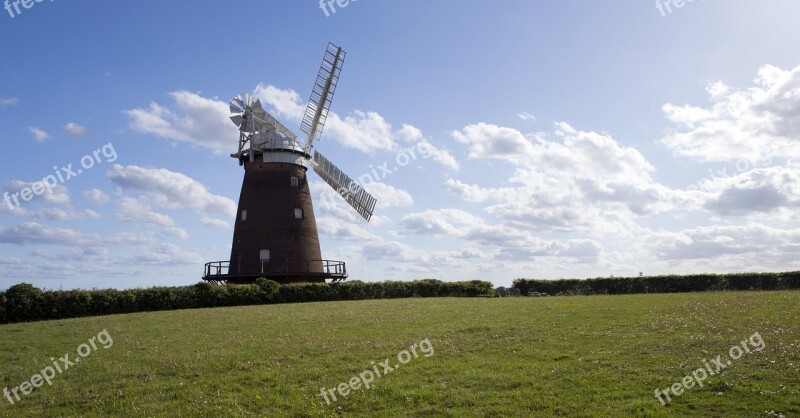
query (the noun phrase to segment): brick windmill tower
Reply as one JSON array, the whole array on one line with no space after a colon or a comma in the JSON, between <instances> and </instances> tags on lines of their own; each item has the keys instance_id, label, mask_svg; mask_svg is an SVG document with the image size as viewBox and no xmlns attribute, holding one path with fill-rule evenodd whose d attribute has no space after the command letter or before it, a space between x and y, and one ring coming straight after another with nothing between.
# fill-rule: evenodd
<instances>
[{"instance_id":1,"label":"brick windmill tower","mask_svg":"<svg viewBox=\"0 0 800 418\"><path fill-rule=\"evenodd\" d=\"M234 283L250 283L261 276L283 283L298 282L323 282L327 279L342 280L347 277L345 262L322 259L318 234L307 177L309 166L367 221L371 218L376 202L374 198L315 149L312 159L311 152L313 142L321 136L345 57L345 51L330 43L326 50L301 126L302 132L308 135L304 145L300 144L296 135L263 109L259 100L255 100L249 95L235 97L230 103L231 119L240 129L238 152L230 155L244 167L244 173L233 237L230 260L206 263L203 279L208 281Z\"/></svg>"}]
</instances>

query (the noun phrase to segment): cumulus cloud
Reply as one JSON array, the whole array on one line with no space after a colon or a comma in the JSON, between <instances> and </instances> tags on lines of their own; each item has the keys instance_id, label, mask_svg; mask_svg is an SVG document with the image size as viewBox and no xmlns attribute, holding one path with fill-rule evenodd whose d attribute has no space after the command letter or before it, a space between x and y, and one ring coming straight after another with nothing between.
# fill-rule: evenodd
<instances>
[{"instance_id":1,"label":"cumulus cloud","mask_svg":"<svg viewBox=\"0 0 800 418\"><path fill-rule=\"evenodd\" d=\"M425 137L420 129L408 124L405 124L395 132L396 137L405 142L415 144L415 149L420 152L413 154L416 159L417 154L423 158L430 158L444 166L454 171L460 171L460 165L454 156L445 148L434 145ZM409 151L400 151L404 153Z\"/></svg>"},{"instance_id":2,"label":"cumulus cloud","mask_svg":"<svg viewBox=\"0 0 800 418\"><path fill-rule=\"evenodd\" d=\"M169 209L179 209L188 208L196 210L199 214L208 216L215 214L227 216L232 218L236 212L236 203L227 197L213 194L201 183L181 173L171 171L166 169L146 168L133 165L125 166L115 164L112 170L107 173L108 178L115 184L125 190L135 190L147 196L154 204Z\"/></svg>"},{"instance_id":3,"label":"cumulus cloud","mask_svg":"<svg viewBox=\"0 0 800 418\"><path fill-rule=\"evenodd\" d=\"M206 217L202 217L199 221L200 225L206 226L225 229L230 229L231 226L230 222L224 220Z\"/></svg>"},{"instance_id":4,"label":"cumulus cloud","mask_svg":"<svg viewBox=\"0 0 800 418\"><path fill-rule=\"evenodd\" d=\"M781 229L759 223L749 223L744 225L721 225L703 226L676 232L653 232L649 234L647 244L651 250L659 259L668 260L682 260L701 259L710 262L718 258L726 256L741 256L746 255L763 258L752 266L763 265L764 261L781 262L797 259L798 247L797 243L800 238L800 230L794 229ZM763 260L765 255L769 255L769 260Z\"/></svg>"},{"instance_id":5,"label":"cumulus cloud","mask_svg":"<svg viewBox=\"0 0 800 418\"><path fill-rule=\"evenodd\" d=\"M797 158L800 154L800 144L797 140L800 135L800 66L790 70L783 70L770 64L760 68L752 86L745 89L733 88L720 81L713 82L706 88L712 105L707 108L690 105L665 104L663 108L664 114L675 126L662 137L661 141L676 154L704 161L727 161L741 159L757 161L774 157L783 158Z\"/></svg>"},{"instance_id":6,"label":"cumulus cloud","mask_svg":"<svg viewBox=\"0 0 800 418\"><path fill-rule=\"evenodd\" d=\"M203 258L195 252L186 250L174 244L164 244L155 248L142 250L125 257L126 262L134 264L159 265L164 266L183 265L202 264Z\"/></svg>"},{"instance_id":7,"label":"cumulus cloud","mask_svg":"<svg viewBox=\"0 0 800 418\"><path fill-rule=\"evenodd\" d=\"M0 243L5 243L19 245L40 244L68 246L72 247L77 246L138 246L152 244L155 240L153 234L145 233L134 233L124 232L113 236L103 237L97 234L87 234L73 229L63 228L32 222L26 222L22 224L10 226L0 226Z\"/></svg>"},{"instance_id":8,"label":"cumulus cloud","mask_svg":"<svg viewBox=\"0 0 800 418\"><path fill-rule=\"evenodd\" d=\"M254 91L253 95L260 100L267 111L273 111L273 116L285 118L291 121L298 123L301 121L304 115L306 106L301 97L297 92L291 89L281 89L271 85L259 84Z\"/></svg>"},{"instance_id":9,"label":"cumulus cloud","mask_svg":"<svg viewBox=\"0 0 800 418\"><path fill-rule=\"evenodd\" d=\"M128 222L143 225L151 225L167 227L174 226L174 220L167 215L154 212L150 206L133 198L125 197L117 201L117 219L123 222Z\"/></svg>"},{"instance_id":10,"label":"cumulus cloud","mask_svg":"<svg viewBox=\"0 0 800 418\"><path fill-rule=\"evenodd\" d=\"M417 234L422 234L438 236L463 236L470 228L484 224L483 220L472 214L466 211L458 209L446 208L448 209L432 209L406 215L399 223L408 233Z\"/></svg>"},{"instance_id":11,"label":"cumulus cloud","mask_svg":"<svg viewBox=\"0 0 800 418\"><path fill-rule=\"evenodd\" d=\"M536 151L530 139L517 130L481 122L477 124L469 125L458 131L453 131L451 134L455 140L469 147L469 159L475 159L494 158L519 163L531 156Z\"/></svg>"},{"instance_id":12,"label":"cumulus cloud","mask_svg":"<svg viewBox=\"0 0 800 418\"><path fill-rule=\"evenodd\" d=\"M393 138L391 125L377 112L366 112L357 110L343 118L334 112L329 114L324 135L333 138L343 146L355 149L365 153L371 154L381 150L394 150L395 142Z\"/></svg>"},{"instance_id":13,"label":"cumulus cloud","mask_svg":"<svg viewBox=\"0 0 800 418\"><path fill-rule=\"evenodd\" d=\"M109 251L103 247L96 247L74 248L67 248L56 251L42 249L38 249L31 252L31 255L52 261L62 261L67 260L80 262L85 261L101 262L109 260Z\"/></svg>"},{"instance_id":14,"label":"cumulus cloud","mask_svg":"<svg viewBox=\"0 0 800 418\"><path fill-rule=\"evenodd\" d=\"M374 182L365 185L366 190L378 200L377 206L378 208L399 207L410 207L414 202L412 196L405 190L383 183Z\"/></svg>"},{"instance_id":15,"label":"cumulus cloud","mask_svg":"<svg viewBox=\"0 0 800 418\"><path fill-rule=\"evenodd\" d=\"M71 201L68 188L62 185L58 185L50 188L51 193L46 191L38 196L34 194L30 202L25 202L21 198L21 196L16 196L21 205L28 203L39 201L60 205L70 205ZM33 190L33 182L28 182L20 180L14 180L7 183L4 187L4 192L7 192L11 196L18 194L24 189L29 189Z\"/></svg>"},{"instance_id":16,"label":"cumulus cloud","mask_svg":"<svg viewBox=\"0 0 800 418\"><path fill-rule=\"evenodd\" d=\"M775 166L752 169L729 177L720 177L706 180L700 183L700 189L711 193L704 207L719 215L728 215L737 216L758 213L772 213L778 211L791 212L800 207L800 166L796 165Z\"/></svg>"},{"instance_id":17,"label":"cumulus cloud","mask_svg":"<svg viewBox=\"0 0 800 418\"><path fill-rule=\"evenodd\" d=\"M361 151L368 154L373 154L379 151L403 151L398 145L398 140L415 144L423 143L428 153L424 157L430 157L435 161L447 167L457 171L459 167L458 163L449 151L443 147L433 145L422 133L418 128L404 123L400 129L393 130L392 126L383 116L376 112L355 110L349 115L341 116L335 112L330 112L327 119L322 139L331 138L343 146ZM258 98L276 115L298 123L302 120L306 105L298 93L290 89L282 89L269 85L260 84L255 91L254 96Z\"/></svg>"},{"instance_id":18,"label":"cumulus cloud","mask_svg":"<svg viewBox=\"0 0 800 418\"><path fill-rule=\"evenodd\" d=\"M453 135L458 141L469 146L471 159L500 159L511 163L510 168L514 170L504 186L492 187L476 184L469 184L457 179L449 179L443 184L446 190L466 201L474 203L490 202L485 211L519 228L532 230L589 231L608 233L626 233L629 223L621 214L626 211L637 215L654 214L679 208L702 206L702 193L676 190L658 183L650 175L655 169L637 149L623 146L607 134L578 130L562 121L554 125L553 140L543 133L527 136L514 129L482 123L468 126Z\"/></svg>"},{"instance_id":19,"label":"cumulus cloud","mask_svg":"<svg viewBox=\"0 0 800 418\"><path fill-rule=\"evenodd\" d=\"M90 209L80 210L76 210L72 208L51 207L49 208L44 208L32 213L32 218L39 220L61 221L83 219L98 219L102 216L96 212Z\"/></svg>"},{"instance_id":20,"label":"cumulus cloud","mask_svg":"<svg viewBox=\"0 0 800 418\"><path fill-rule=\"evenodd\" d=\"M88 132L87 128L79 124L72 122L68 122L62 129L68 134L76 137L85 136Z\"/></svg>"},{"instance_id":21,"label":"cumulus cloud","mask_svg":"<svg viewBox=\"0 0 800 418\"><path fill-rule=\"evenodd\" d=\"M534 239L527 242L524 246L506 247L501 250L498 255L498 259L502 260L519 261L531 261L538 258L545 257L567 258L578 260L582 262L596 262L598 258L602 255L603 249L602 245L596 241L588 239L574 239L563 242L538 239Z\"/></svg>"},{"instance_id":22,"label":"cumulus cloud","mask_svg":"<svg viewBox=\"0 0 800 418\"><path fill-rule=\"evenodd\" d=\"M333 239L340 241L348 241L360 243L373 242L379 242L384 240L359 224L354 222L331 216L322 216L317 218L317 224L318 232L321 237Z\"/></svg>"},{"instance_id":23,"label":"cumulus cloud","mask_svg":"<svg viewBox=\"0 0 800 418\"><path fill-rule=\"evenodd\" d=\"M0 226L0 242L19 245L34 244L78 245L88 245L100 241L100 237L96 235L87 235L75 230L44 225L34 222L27 222L22 224L13 226Z\"/></svg>"},{"instance_id":24,"label":"cumulus cloud","mask_svg":"<svg viewBox=\"0 0 800 418\"><path fill-rule=\"evenodd\" d=\"M535 258L546 257L579 259L583 262L595 261L603 252L602 244L594 240L586 239L572 239L564 241L541 239L528 232L502 224L494 225L487 223L482 219L464 210L449 208L448 209L428 210L407 215L399 224L407 234L426 235L437 237L455 237L483 248L497 250L497 258L510 261L531 261ZM451 254L453 258L482 257L488 254L471 250L467 253Z\"/></svg>"},{"instance_id":25,"label":"cumulus cloud","mask_svg":"<svg viewBox=\"0 0 800 418\"><path fill-rule=\"evenodd\" d=\"M39 128L35 127L29 127L29 131L35 140L40 143L52 138L50 134L43 130Z\"/></svg>"},{"instance_id":26,"label":"cumulus cloud","mask_svg":"<svg viewBox=\"0 0 800 418\"><path fill-rule=\"evenodd\" d=\"M98 206L104 205L104 204L109 202L110 198L104 191L94 188L86 190L82 193L85 199L94 204Z\"/></svg>"},{"instance_id":27,"label":"cumulus cloud","mask_svg":"<svg viewBox=\"0 0 800 418\"><path fill-rule=\"evenodd\" d=\"M168 108L153 101L148 108L137 108L123 112L129 119L129 128L142 133L149 134L179 142L185 142L204 147L214 151L219 154L229 153L236 148L236 140L238 136L238 128L229 120L230 112L228 104L223 101L204 97L196 93L182 90L169 93L173 101L173 108Z\"/></svg>"},{"instance_id":28,"label":"cumulus cloud","mask_svg":"<svg viewBox=\"0 0 800 418\"><path fill-rule=\"evenodd\" d=\"M182 90L169 93L174 103L169 107L153 102L146 108L137 108L123 112L129 119L129 128L142 133L149 134L179 142L186 142L205 147L219 154L227 154L235 147L238 131L229 119L230 114L228 102L205 97L198 94ZM322 139L333 139L341 145L370 154L382 151L401 151L397 144L398 138L408 140L409 128L405 125L395 132L391 124L377 112L356 110L344 117L334 112L329 112ZM300 95L292 89L281 89L271 85L259 84L252 95L261 101L266 110L280 120L299 124L303 117L306 105ZM433 161L457 171L459 166L456 160L446 148L434 145L420 133L409 142L424 143Z\"/></svg>"}]
</instances>

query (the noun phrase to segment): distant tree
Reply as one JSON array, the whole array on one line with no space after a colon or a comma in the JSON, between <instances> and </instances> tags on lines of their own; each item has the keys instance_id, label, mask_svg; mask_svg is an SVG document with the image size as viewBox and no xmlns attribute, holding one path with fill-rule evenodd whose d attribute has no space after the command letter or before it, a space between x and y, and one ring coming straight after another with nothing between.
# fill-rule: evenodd
<instances>
[{"instance_id":1,"label":"distant tree","mask_svg":"<svg viewBox=\"0 0 800 418\"><path fill-rule=\"evenodd\" d=\"M5 305L6 317L8 322L16 322L36 320L41 318L41 309L43 298L43 294L41 290L28 283L22 283L13 286L7 290L5 295L6 301Z\"/></svg>"}]
</instances>

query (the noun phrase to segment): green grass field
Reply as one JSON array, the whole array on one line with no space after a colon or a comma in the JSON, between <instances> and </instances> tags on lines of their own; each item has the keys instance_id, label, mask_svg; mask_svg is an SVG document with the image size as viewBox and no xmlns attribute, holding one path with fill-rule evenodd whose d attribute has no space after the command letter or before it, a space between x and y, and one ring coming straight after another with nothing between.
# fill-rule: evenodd
<instances>
[{"instance_id":1,"label":"green grass field","mask_svg":"<svg viewBox=\"0 0 800 418\"><path fill-rule=\"evenodd\" d=\"M113 339L113 346L95 352L14 404L0 398L0 416L209 416L591 416L800 416L800 292L722 292L697 294L487 299L411 299L276 305L148 313L0 326L0 389L16 387L66 353L75 361L77 348L105 329ZM662 406L654 395L655 388L667 388L718 355L728 359L729 349L757 332L763 337L765 349L747 353L716 375ZM373 382L370 390L362 387L328 406L320 393L321 387L333 388L387 358L396 364L398 353L427 338L433 347L433 356L421 355Z\"/></svg>"}]
</instances>

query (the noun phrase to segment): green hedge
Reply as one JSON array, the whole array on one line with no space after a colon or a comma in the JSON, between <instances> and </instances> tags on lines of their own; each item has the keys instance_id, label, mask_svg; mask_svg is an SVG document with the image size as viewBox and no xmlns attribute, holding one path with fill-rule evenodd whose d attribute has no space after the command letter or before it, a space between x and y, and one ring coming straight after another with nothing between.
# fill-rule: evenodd
<instances>
[{"instance_id":1,"label":"green hedge","mask_svg":"<svg viewBox=\"0 0 800 418\"><path fill-rule=\"evenodd\" d=\"M728 274L704 274L680 276L676 275L670 275L647 277L613 278L599 278L583 280L572 279L552 280L515 279L512 285L524 295L531 295L535 293L542 293L550 295L588 295L607 294L611 295L647 293L674 293L729 290L783 290L800 289L800 272L786 272L784 273L750 273Z\"/></svg>"},{"instance_id":2,"label":"green hedge","mask_svg":"<svg viewBox=\"0 0 800 418\"><path fill-rule=\"evenodd\" d=\"M281 303L422 297L478 297L495 295L491 283L482 281L446 282L429 279L412 282L394 282L366 283L358 281L328 284L322 283L317 284L309 283L282 285L263 278L250 285L216 285L205 282L183 287L156 287L144 289L120 290L111 289L97 290L43 291L29 284L19 284L11 287L5 293L0 292L0 323L8 323L151 311Z\"/></svg>"}]
</instances>

